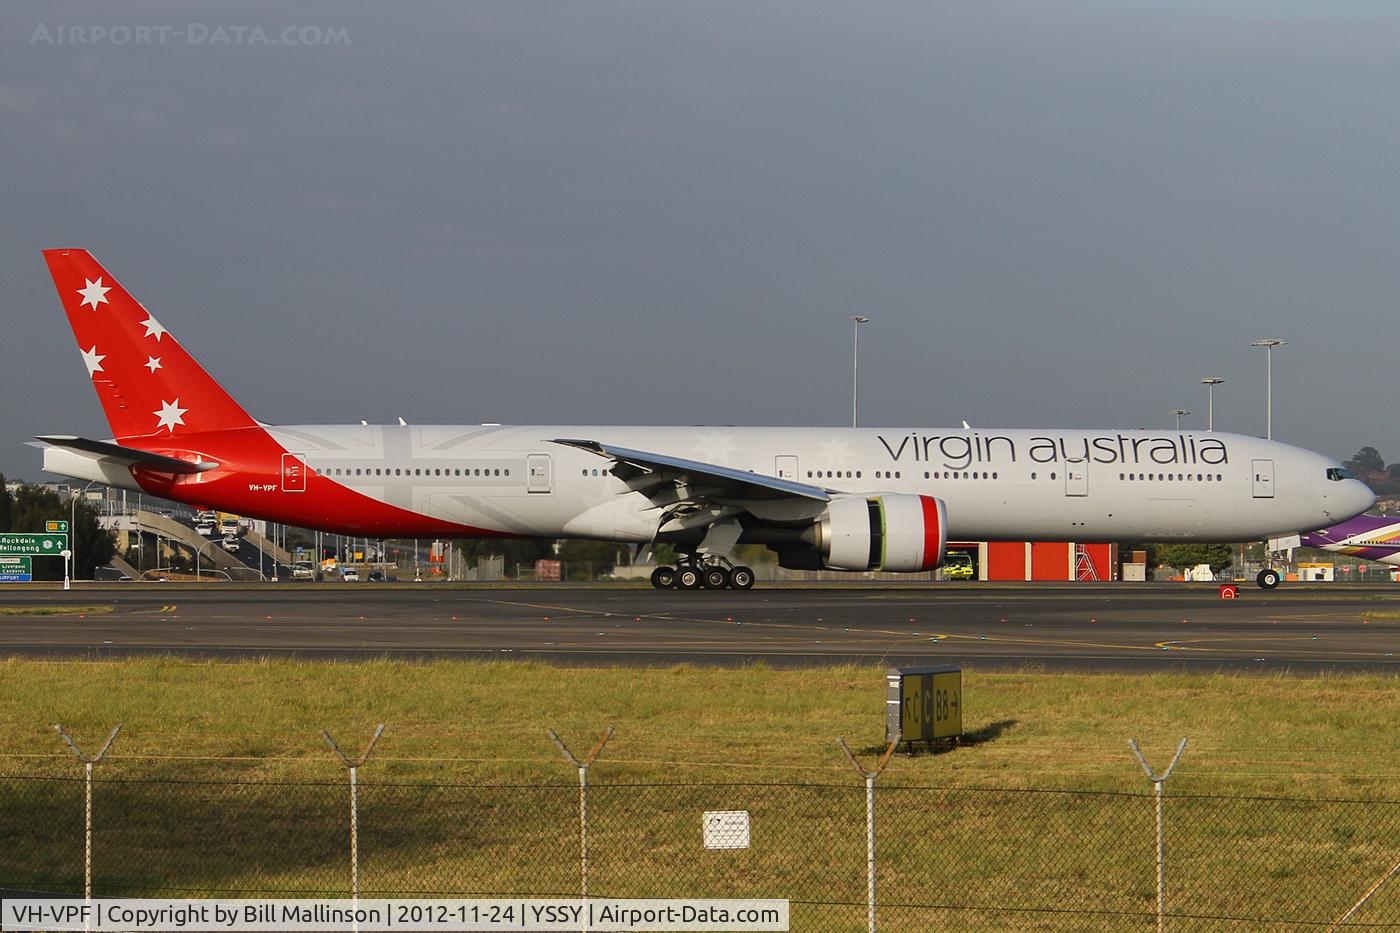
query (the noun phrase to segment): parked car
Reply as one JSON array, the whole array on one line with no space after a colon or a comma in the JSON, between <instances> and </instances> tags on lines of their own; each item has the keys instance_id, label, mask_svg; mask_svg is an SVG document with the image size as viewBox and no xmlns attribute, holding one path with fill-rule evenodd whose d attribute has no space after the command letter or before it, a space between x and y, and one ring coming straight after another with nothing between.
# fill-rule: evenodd
<instances>
[{"instance_id":1,"label":"parked car","mask_svg":"<svg viewBox=\"0 0 1400 933\"><path fill-rule=\"evenodd\" d=\"M949 580L962 579L972 579L974 575L974 565L971 555L964 551L948 551L945 555L945 559L942 568L944 578Z\"/></svg>"},{"instance_id":2,"label":"parked car","mask_svg":"<svg viewBox=\"0 0 1400 933\"><path fill-rule=\"evenodd\" d=\"M342 569L341 576L343 582L359 582L360 580L358 569L346 567Z\"/></svg>"}]
</instances>

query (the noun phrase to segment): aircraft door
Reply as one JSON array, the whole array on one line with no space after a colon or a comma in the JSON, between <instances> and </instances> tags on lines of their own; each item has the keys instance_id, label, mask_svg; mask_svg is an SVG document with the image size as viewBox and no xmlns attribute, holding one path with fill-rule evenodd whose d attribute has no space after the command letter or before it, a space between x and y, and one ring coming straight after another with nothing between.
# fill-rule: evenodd
<instances>
[{"instance_id":1,"label":"aircraft door","mask_svg":"<svg viewBox=\"0 0 1400 933\"><path fill-rule=\"evenodd\" d=\"M1065 496L1087 496L1088 492L1087 485L1087 462L1067 462L1065 473Z\"/></svg>"},{"instance_id":2,"label":"aircraft door","mask_svg":"<svg viewBox=\"0 0 1400 933\"><path fill-rule=\"evenodd\" d=\"M1257 459L1252 461L1253 497L1258 498L1274 498L1274 462L1270 459Z\"/></svg>"},{"instance_id":3,"label":"aircraft door","mask_svg":"<svg viewBox=\"0 0 1400 933\"><path fill-rule=\"evenodd\" d=\"M527 492L533 494L547 494L552 492L552 460L550 454L528 454L527 459Z\"/></svg>"},{"instance_id":4,"label":"aircraft door","mask_svg":"<svg viewBox=\"0 0 1400 933\"><path fill-rule=\"evenodd\" d=\"M798 478L798 460L797 456L781 455L775 458L775 474L778 478L796 481Z\"/></svg>"},{"instance_id":5,"label":"aircraft door","mask_svg":"<svg viewBox=\"0 0 1400 933\"><path fill-rule=\"evenodd\" d=\"M306 476L307 470L301 454L291 453L284 453L281 458L281 490L285 493L301 493L306 491Z\"/></svg>"}]
</instances>

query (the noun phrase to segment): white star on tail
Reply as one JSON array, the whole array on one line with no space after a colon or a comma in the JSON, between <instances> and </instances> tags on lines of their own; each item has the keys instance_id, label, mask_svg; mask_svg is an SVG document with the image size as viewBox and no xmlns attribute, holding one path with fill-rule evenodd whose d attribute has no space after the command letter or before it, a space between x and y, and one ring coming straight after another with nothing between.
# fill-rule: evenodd
<instances>
[{"instance_id":1,"label":"white star on tail","mask_svg":"<svg viewBox=\"0 0 1400 933\"><path fill-rule=\"evenodd\" d=\"M148 361L143 365L151 371L152 375L157 369L162 369L161 358L152 357L148 357Z\"/></svg>"},{"instance_id":2,"label":"white star on tail","mask_svg":"<svg viewBox=\"0 0 1400 933\"><path fill-rule=\"evenodd\" d=\"M162 401L162 408L154 413L158 418L157 432L162 426L167 428L173 433L174 425L184 426L183 416L189 409L179 408L179 398L170 402Z\"/></svg>"},{"instance_id":3,"label":"white star on tail","mask_svg":"<svg viewBox=\"0 0 1400 933\"><path fill-rule=\"evenodd\" d=\"M90 377L96 372L104 370L101 364L106 356L97 354L95 344L93 348L81 352L85 364L88 370Z\"/></svg>"},{"instance_id":4,"label":"white star on tail","mask_svg":"<svg viewBox=\"0 0 1400 933\"><path fill-rule=\"evenodd\" d=\"M85 298L80 306L89 304L95 310L99 303L109 303L106 294L112 288L103 286L103 280L101 276L94 282L85 278L85 287L76 291Z\"/></svg>"},{"instance_id":5,"label":"white star on tail","mask_svg":"<svg viewBox=\"0 0 1400 933\"><path fill-rule=\"evenodd\" d=\"M162 336L167 333L166 329L152 316L148 315L148 319L141 323L146 329L144 336L154 336L159 343Z\"/></svg>"}]
</instances>

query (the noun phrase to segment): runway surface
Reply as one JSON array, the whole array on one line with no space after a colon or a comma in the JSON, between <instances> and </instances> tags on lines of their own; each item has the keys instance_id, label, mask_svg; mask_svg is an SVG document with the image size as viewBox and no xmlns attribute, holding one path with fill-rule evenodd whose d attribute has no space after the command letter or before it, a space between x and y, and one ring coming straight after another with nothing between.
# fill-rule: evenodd
<instances>
[{"instance_id":1,"label":"runway surface","mask_svg":"<svg viewBox=\"0 0 1400 933\"><path fill-rule=\"evenodd\" d=\"M274 589L120 585L71 591L0 588L0 655L97 658L157 654L212 658L279 656L344 659L373 657L537 659L569 664L742 664L760 661L785 667L846 662L901 664L956 662L987 669L1039 664L1049 669L1400 671L1400 622L1381 615L1400 616L1400 587L1339 585L1282 588L1271 593L1243 587L1239 600L1221 600L1212 586L1117 584L991 586L757 588L747 593L541 585L513 588L432 585L312 584ZM36 615L31 610L107 605L102 613Z\"/></svg>"}]
</instances>

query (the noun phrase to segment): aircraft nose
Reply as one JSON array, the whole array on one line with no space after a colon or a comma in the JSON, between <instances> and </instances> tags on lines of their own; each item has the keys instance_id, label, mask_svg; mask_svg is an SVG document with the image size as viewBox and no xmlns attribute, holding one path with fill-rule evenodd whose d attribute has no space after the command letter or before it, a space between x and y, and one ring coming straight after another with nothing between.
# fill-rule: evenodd
<instances>
[{"instance_id":1,"label":"aircraft nose","mask_svg":"<svg viewBox=\"0 0 1400 933\"><path fill-rule=\"evenodd\" d=\"M1364 483L1355 479L1346 479L1328 497L1329 503L1326 511L1334 522L1346 521L1369 510L1376 502L1376 494Z\"/></svg>"}]
</instances>

